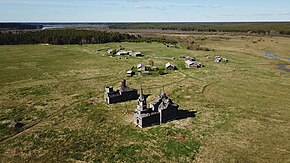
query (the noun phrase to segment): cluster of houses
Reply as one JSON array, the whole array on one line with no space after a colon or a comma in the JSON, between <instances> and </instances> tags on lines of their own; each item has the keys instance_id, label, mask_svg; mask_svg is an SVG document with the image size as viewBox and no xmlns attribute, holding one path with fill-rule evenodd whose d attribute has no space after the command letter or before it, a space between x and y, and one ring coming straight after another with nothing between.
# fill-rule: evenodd
<instances>
[{"instance_id":1,"label":"cluster of houses","mask_svg":"<svg viewBox=\"0 0 290 163\"><path fill-rule=\"evenodd\" d=\"M134 65L130 70L127 71L126 75L127 77L131 77L135 75L137 72L141 74L143 76L150 75L150 71L158 71L159 69L159 68L155 66L145 65L141 63L140 64L139 63L135 69Z\"/></svg>"},{"instance_id":2,"label":"cluster of houses","mask_svg":"<svg viewBox=\"0 0 290 163\"><path fill-rule=\"evenodd\" d=\"M138 72L147 71L155 71L159 70L159 68L155 66L145 65L141 63L137 65L137 70Z\"/></svg>"},{"instance_id":3,"label":"cluster of houses","mask_svg":"<svg viewBox=\"0 0 290 163\"><path fill-rule=\"evenodd\" d=\"M135 76L138 71L142 76L145 76L150 75L152 71L158 71L159 69L158 67L154 66L145 65L141 63L137 65L137 71L134 66L129 70L126 72L126 76L129 77ZM111 49L107 50L107 53L111 55L124 56L126 56L142 57L145 55L140 52L128 51L121 47L117 49ZM181 56L180 58L184 59L184 63L186 68L201 68L205 66L195 60L195 57L189 56ZM178 69L174 64L170 63L166 63L165 66L165 70L178 70ZM219 58L215 59L218 60ZM223 59L221 58L220 58L221 60ZM125 58L128 59L127 57ZM121 59L123 58L118 58Z\"/></svg>"},{"instance_id":4,"label":"cluster of houses","mask_svg":"<svg viewBox=\"0 0 290 163\"><path fill-rule=\"evenodd\" d=\"M106 87L104 96L106 104L110 104L134 100L138 100L137 108L134 113L133 120L135 125L141 128L149 126L156 125L177 119L177 116L179 105L175 104L165 93L160 94L155 101L151 103L148 108L146 99L141 86L140 94L138 94L138 90L133 88L127 87L126 80L123 80L121 84L121 88L116 90L113 89L113 87ZM134 76L137 72L144 76L149 74L153 71L159 71L160 69L153 65L153 60L151 65L145 65L141 63L127 71L127 76L130 77ZM180 58L184 60L185 68L200 68L204 67L204 65L196 61L195 57L189 56L181 56ZM145 56L141 52L125 51L124 49L114 50L111 49L107 51L110 54L116 53L114 54L120 56L128 55L137 57ZM166 63L164 69L161 70L179 70L174 64L170 63ZM215 56L214 61L217 62L228 62L228 60L219 56Z\"/></svg>"},{"instance_id":5,"label":"cluster of houses","mask_svg":"<svg viewBox=\"0 0 290 163\"><path fill-rule=\"evenodd\" d=\"M131 77L135 75L138 71L142 76L150 75L150 72L154 71L158 71L159 69L159 68L155 66L145 65L141 63L137 65L136 70L135 72L135 67L133 67L129 70L127 71L126 75L127 77ZM180 58L184 59L184 63L186 68L200 68L205 67L204 65L200 63L195 60L195 57L189 56L181 56ZM178 69L175 65L169 62L165 64L165 70L173 71Z\"/></svg>"},{"instance_id":6,"label":"cluster of houses","mask_svg":"<svg viewBox=\"0 0 290 163\"><path fill-rule=\"evenodd\" d=\"M132 77L132 76L136 75L137 72L141 74L142 76L146 76L152 74L150 73L158 71L160 70L159 67L155 66L147 65L145 65L141 63L139 65L138 63L135 69L134 65L131 69L126 72L126 76L128 77ZM178 70L176 66L170 63L166 63L168 64L165 64L165 69L163 70Z\"/></svg>"},{"instance_id":7,"label":"cluster of houses","mask_svg":"<svg viewBox=\"0 0 290 163\"><path fill-rule=\"evenodd\" d=\"M179 57L182 58L183 58L185 63L185 67L188 68L200 68L204 67L204 65L196 61L195 57L189 56L184 57L186 56L184 56Z\"/></svg>"},{"instance_id":8,"label":"cluster of houses","mask_svg":"<svg viewBox=\"0 0 290 163\"><path fill-rule=\"evenodd\" d=\"M164 93L163 93L157 97L155 101L151 103L149 107L147 107L147 103L145 95L143 93L142 86L141 88L139 96L138 93L136 89L127 87L126 84L126 80L122 80L121 86L120 90L115 90L111 87L106 87L104 96L105 98L105 103L110 104L122 102L133 100L137 100L138 98L138 102L137 107L134 113L133 120L135 125L141 128L168 122L176 119L177 117L177 112L179 107L180 106L176 104Z\"/></svg>"},{"instance_id":9,"label":"cluster of houses","mask_svg":"<svg viewBox=\"0 0 290 163\"><path fill-rule=\"evenodd\" d=\"M120 48L116 50L115 49L111 49L107 50L107 53L110 55L125 56L127 55L135 57L142 57L145 55L140 52L128 51L124 50L124 48Z\"/></svg>"},{"instance_id":10,"label":"cluster of houses","mask_svg":"<svg viewBox=\"0 0 290 163\"><path fill-rule=\"evenodd\" d=\"M143 57L144 56L141 52L137 52L129 51L128 51L123 50L119 51L115 54L118 56L122 56L127 55L135 57Z\"/></svg>"}]
</instances>

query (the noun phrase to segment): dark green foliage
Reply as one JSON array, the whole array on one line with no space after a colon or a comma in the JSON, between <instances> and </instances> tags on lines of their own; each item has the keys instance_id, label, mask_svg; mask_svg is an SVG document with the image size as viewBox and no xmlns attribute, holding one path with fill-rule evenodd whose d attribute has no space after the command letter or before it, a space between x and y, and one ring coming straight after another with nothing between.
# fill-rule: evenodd
<instances>
[{"instance_id":1,"label":"dark green foliage","mask_svg":"<svg viewBox=\"0 0 290 163\"><path fill-rule=\"evenodd\" d=\"M131 70L135 73L137 73L138 72L137 67L134 66L134 68L133 66Z\"/></svg>"},{"instance_id":2,"label":"dark green foliage","mask_svg":"<svg viewBox=\"0 0 290 163\"><path fill-rule=\"evenodd\" d=\"M38 24L38 25L27 24L23 23L0 23L0 29L8 29L13 30L11 29L15 30L28 29L39 29L43 28L43 25Z\"/></svg>"},{"instance_id":3,"label":"dark green foliage","mask_svg":"<svg viewBox=\"0 0 290 163\"><path fill-rule=\"evenodd\" d=\"M185 22L187 23L64 23L60 24L56 23L49 24L45 23L35 23L31 24L27 23L0 23L0 29L18 30L25 29L40 29L48 25L61 25L65 27L73 27L79 24L82 24L86 29L91 28L98 28L98 26L104 26L108 27L112 29L147 29L172 30L183 31L206 32L243 32L274 35L280 34L285 35L290 35L290 22L222 22L218 23L202 22L197 23L193 22Z\"/></svg>"},{"instance_id":4,"label":"dark green foliage","mask_svg":"<svg viewBox=\"0 0 290 163\"><path fill-rule=\"evenodd\" d=\"M168 72L164 69L160 69L157 71L158 75L166 75Z\"/></svg>"},{"instance_id":5,"label":"dark green foliage","mask_svg":"<svg viewBox=\"0 0 290 163\"><path fill-rule=\"evenodd\" d=\"M0 134L1 138L0 141L5 139L1 139L5 136L7 135L5 134L9 134L14 135L23 131L23 128L13 128L8 126L10 125L6 124L1 124L0 127L0 132L1 130Z\"/></svg>"},{"instance_id":6,"label":"dark green foliage","mask_svg":"<svg viewBox=\"0 0 290 163\"><path fill-rule=\"evenodd\" d=\"M170 38L158 37L140 37L139 35L138 39L132 40L134 42L145 42L150 43L154 42L166 44L174 44L174 45L178 43L176 40L168 39Z\"/></svg>"},{"instance_id":7,"label":"dark green foliage","mask_svg":"<svg viewBox=\"0 0 290 163\"><path fill-rule=\"evenodd\" d=\"M34 44L43 43L63 45L64 44L97 44L111 42L118 42L135 40L137 38L133 35L125 34L123 34L115 32L108 32L100 31L84 30L64 29L60 29L58 30L51 30L31 31L27 31L5 32L1 32L0 35L0 45L5 45L28 44Z\"/></svg>"},{"instance_id":8,"label":"dark green foliage","mask_svg":"<svg viewBox=\"0 0 290 163\"><path fill-rule=\"evenodd\" d=\"M204 47L200 45L194 41L190 40L181 40L180 43L181 41L181 46L182 46L187 49L189 50L200 51L215 51L212 49L210 49L206 47ZM208 38L201 38L201 41L203 41L207 39Z\"/></svg>"},{"instance_id":9,"label":"dark green foliage","mask_svg":"<svg viewBox=\"0 0 290 163\"><path fill-rule=\"evenodd\" d=\"M0 124L0 129L1 131L7 128L7 124Z\"/></svg>"},{"instance_id":10,"label":"dark green foliage","mask_svg":"<svg viewBox=\"0 0 290 163\"><path fill-rule=\"evenodd\" d=\"M139 35L122 34L117 32L110 32L90 30L86 30L64 29L56 29L58 30L24 31L13 31L15 32L8 31L0 32L0 45L7 45L30 44L34 44L45 43L57 45L72 44L77 44L81 45L86 44L97 44L113 42L146 42L150 43L155 42L166 44L177 44L177 41L170 39L162 37L144 37L144 38ZM116 54L116 49L114 49L113 54Z\"/></svg>"},{"instance_id":11,"label":"dark green foliage","mask_svg":"<svg viewBox=\"0 0 290 163\"><path fill-rule=\"evenodd\" d=\"M109 27L115 29L149 29L172 30L184 31L207 32L245 32L263 34L278 34L289 35L290 33L290 23L288 22L274 22L276 23L271 22L249 23L248 22L242 23L237 22L235 23L229 23L225 22L223 23L119 23L109 24Z\"/></svg>"}]
</instances>

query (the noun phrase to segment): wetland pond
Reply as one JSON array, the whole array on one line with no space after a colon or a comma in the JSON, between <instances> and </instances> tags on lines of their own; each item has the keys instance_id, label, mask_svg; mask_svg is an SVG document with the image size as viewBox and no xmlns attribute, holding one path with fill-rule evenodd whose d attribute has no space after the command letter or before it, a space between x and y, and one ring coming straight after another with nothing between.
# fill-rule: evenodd
<instances>
[{"instance_id":1,"label":"wetland pond","mask_svg":"<svg viewBox=\"0 0 290 163\"><path fill-rule=\"evenodd\" d=\"M262 52L261 54L265 55L270 58L275 59L280 59L285 60L285 59L290 61L290 58L283 58L276 55L270 52ZM290 69L286 67L286 65L279 64L279 66L278 64L279 68L288 72L290 72Z\"/></svg>"}]
</instances>

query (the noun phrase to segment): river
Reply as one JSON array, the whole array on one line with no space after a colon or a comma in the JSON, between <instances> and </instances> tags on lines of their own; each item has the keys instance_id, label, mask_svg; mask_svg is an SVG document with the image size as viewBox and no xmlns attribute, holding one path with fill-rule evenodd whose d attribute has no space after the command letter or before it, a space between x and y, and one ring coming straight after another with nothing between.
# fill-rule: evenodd
<instances>
[{"instance_id":1,"label":"river","mask_svg":"<svg viewBox=\"0 0 290 163\"><path fill-rule=\"evenodd\" d=\"M49 25L45 26L44 24L44 28L43 26L42 30L51 29L60 29L65 27L61 25Z\"/></svg>"}]
</instances>

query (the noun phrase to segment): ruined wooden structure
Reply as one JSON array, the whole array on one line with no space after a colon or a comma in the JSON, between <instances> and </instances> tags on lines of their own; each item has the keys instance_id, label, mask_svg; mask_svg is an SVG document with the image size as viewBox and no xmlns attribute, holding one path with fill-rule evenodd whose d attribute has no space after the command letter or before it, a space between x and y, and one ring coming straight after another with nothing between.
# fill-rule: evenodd
<instances>
[{"instance_id":1,"label":"ruined wooden structure","mask_svg":"<svg viewBox=\"0 0 290 163\"><path fill-rule=\"evenodd\" d=\"M140 94L136 111L134 113L134 124L139 127L141 128L168 122L169 121L175 120L177 117L177 113L179 105L176 104L168 97L164 93L157 97L156 101L152 103L151 103L149 108L147 108L147 104L146 99L141 88Z\"/></svg>"},{"instance_id":2,"label":"ruined wooden structure","mask_svg":"<svg viewBox=\"0 0 290 163\"><path fill-rule=\"evenodd\" d=\"M120 90L114 90L113 87L107 87L106 86L104 95L105 101L108 104L110 104L122 102L133 100L139 99L138 98L138 93L137 89L127 87L126 84L126 80L123 80L121 84L121 86Z\"/></svg>"}]
</instances>

